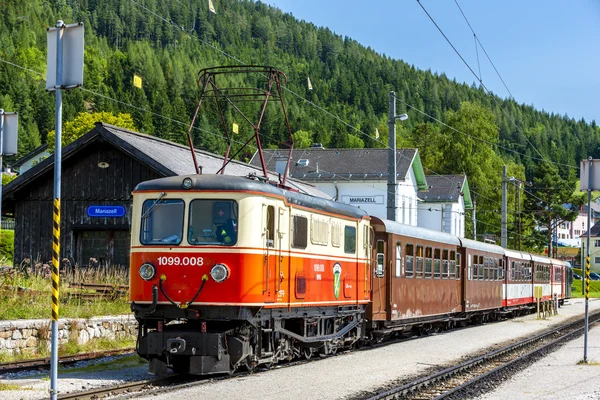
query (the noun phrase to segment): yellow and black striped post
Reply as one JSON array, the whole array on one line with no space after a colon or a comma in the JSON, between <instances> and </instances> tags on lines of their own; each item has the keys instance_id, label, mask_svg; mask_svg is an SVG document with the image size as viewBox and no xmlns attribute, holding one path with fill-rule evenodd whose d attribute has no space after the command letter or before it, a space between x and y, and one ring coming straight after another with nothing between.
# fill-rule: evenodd
<instances>
[{"instance_id":1,"label":"yellow and black striped post","mask_svg":"<svg viewBox=\"0 0 600 400\"><path fill-rule=\"evenodd\" d=\"M59 285L60 277L59 273L60 251L60 199L54 199L53 208L53 231L52 254L52 321L58 321L59 313Z\"/></svg>"},{"instance_id":2,"label":"yellow and black striped post","mask_svg":"<svg viewBox=\"0 0 600 400\"><path fill-rule=\"evenodd\" d=\"M585 277L585 299L587 300L589 299L590 283L590 258L589 254L586 258Z\"/></svg>"}]
</instances>

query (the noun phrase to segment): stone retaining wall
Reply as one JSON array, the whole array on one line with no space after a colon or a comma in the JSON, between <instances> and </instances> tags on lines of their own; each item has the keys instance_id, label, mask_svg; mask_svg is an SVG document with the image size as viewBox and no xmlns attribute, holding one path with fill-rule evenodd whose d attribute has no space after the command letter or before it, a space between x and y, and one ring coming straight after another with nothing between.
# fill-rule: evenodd
<instances>
[{"instance_id":1,"label":"stone retaining wall","mask_svg":"<svg viewBox=\"0 0 600 400\"><path fill-rule=\"evenodd\" d=\"M88 319L59 319L58 328L58 336L59 344L64 344L74 340L79 344L84 344L93 339L100 338L119 339L129 337L135 338L137 334L137 322L132 315L124 315L120 316L96 317ZM23 352L34 354L44 347L50 348L51 342L51 320L35 319L37 320L22 320L0 321L0 353L11 354Z\"/></svg>"}]
</instances>

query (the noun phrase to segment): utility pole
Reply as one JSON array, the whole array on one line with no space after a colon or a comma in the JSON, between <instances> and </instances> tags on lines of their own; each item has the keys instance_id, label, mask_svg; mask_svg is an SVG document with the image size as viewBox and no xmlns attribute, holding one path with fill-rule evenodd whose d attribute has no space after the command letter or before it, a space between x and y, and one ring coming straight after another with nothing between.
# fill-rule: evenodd
<instances>
[{"instance_id":1,"label":"utility pole","mask_svg":"<svg viewBox=\"0 0 600 400\"><path fill-rule=\"evenodd\" d=\"M389 130L388 145L388 171L387 194L387 219L389 220L396 221L397 217L398 202L397 199L398 195L397 184L397 162L396 158L397 154L396 147L396 119L403 121L409 118L407 114L396 115L396 97L395 92L391 91L389 94L389 103L388 126Z\"/></svg>"},{"instance_id":2,"label":"utility pole","mask_svg":"<svg viewBox=\"0 0 600 400\"><path fill-rule=\"evenodd\" d=\"M8 155L13 155L17 153L18 123L18 113L8 113L1 109L0 110L0 224L1 226L2 208L2 184L3 162L3 156Z\"/></svg>"},{"instance_id":3,"label":"utility pole","mask_svg":"<svg viewBox=\"0 0 600 400\"><path fill-rule=\"evenodd\" d=\"M507 248L507 190L506 185L507 181L506 176L506 165L504 165L502 172L502 209L501 214L502 212L501 233L501 247Z\"/></svg>"},{"instance_id":4,"label":"utility pole","mask_svg":"<svg viewBox=\"0 0 600 400\"><path fill-rule=\"evenodd\" d=\"M473 233L473 240L477 240L476 218L476 201L474 196L473 199L473 204L472 215Z\"/></svg>"}]
</instances>

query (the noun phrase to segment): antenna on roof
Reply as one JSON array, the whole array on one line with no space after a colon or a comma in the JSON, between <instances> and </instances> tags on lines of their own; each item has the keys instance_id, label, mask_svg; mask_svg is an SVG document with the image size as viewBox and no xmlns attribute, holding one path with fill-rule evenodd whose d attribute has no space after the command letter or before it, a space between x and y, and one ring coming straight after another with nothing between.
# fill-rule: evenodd
<instances>
[{"instance_id":1,"label":"antenna on roof","mask_svg":"<svg viewBox=\"0 0 600 400\"><path fill-rule=\"evenodd\" d=\"M293 138L282 94L282 78L286 84L288 79L284 73L270 66L221 66L203 69L199 73L198 85L202 87L199 101L188 132L188 140L197 173L199 173L191 136L192 130L202 103L206 99L213 99L216 103L220 118L227 140L227 149L222 167L216 172L223 174L227 164L233 159L254 139L257 147L264 176L267 180L269 179L259 134L261 123L270 100L279 100L284 116L289 139L288 145L290 149L284 175L280 175L279 185L285 186L290 164L293 147ZM230 157L231 147L231 141L229 129L225 116L226 105L239 114L252 128L253 134L234 155ZM262 104L258 112L258 122L253 122L245 112L241 110L237 103L242 102L258 102ZM233 75L254 75L248 81L255 81L261 87L245 87L231 86L233 82L245 81Z\"/></svg>"}]
</instances>

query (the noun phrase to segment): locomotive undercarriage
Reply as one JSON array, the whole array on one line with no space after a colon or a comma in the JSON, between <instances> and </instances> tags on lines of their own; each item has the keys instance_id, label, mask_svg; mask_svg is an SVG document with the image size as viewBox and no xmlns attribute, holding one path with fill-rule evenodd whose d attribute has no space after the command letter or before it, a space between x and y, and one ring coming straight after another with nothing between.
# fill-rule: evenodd
<instances>
[{"instance_id":1,"label":"locomotive undercarriage","mask_svg":"<svg viewBox=\"0 0 600 400\"><path fill-rule=\"evenodd\" d=\"M201 375L231 373L240 368L251 370L259 366L269 366L278 362L311 357L316 354L324 356L335 354L338 350L351 347L364 336L363 318L364 306L336 307L312 307L285 309L272 309L245 307L195 307L187 309L158 305L154 310L142 311L143 307L133 307L139 324L137 349L139 355L149 360L150 374L165 375L170 367L174 372Z\"/></svg>"}]
</instances>

